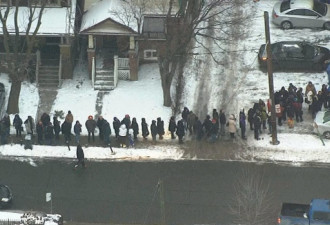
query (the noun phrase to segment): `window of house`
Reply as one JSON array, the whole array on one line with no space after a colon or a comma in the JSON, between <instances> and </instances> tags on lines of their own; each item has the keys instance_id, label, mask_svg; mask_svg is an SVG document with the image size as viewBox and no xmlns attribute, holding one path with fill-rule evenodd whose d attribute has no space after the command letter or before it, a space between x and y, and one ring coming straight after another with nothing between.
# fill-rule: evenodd
<instances>
[{"instance_id":1,"label":"window of house","mask_svg":"<svg viewBox=\"0 0 330 225\"><path fill-rule=\"evenodd\" d=\"M152 49L147 49L149 50L144 50L144 59L147 60L157 60L158 54L157 56L157 51Z\"/></svg>"}]
</instances>

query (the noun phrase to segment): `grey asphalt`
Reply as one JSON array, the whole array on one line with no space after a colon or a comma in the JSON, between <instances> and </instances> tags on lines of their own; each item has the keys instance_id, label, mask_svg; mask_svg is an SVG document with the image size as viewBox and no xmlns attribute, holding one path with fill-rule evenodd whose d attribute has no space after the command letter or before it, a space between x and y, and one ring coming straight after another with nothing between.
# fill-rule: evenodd
<instances>
[{"instance_id":1,"label":"grey asphalt","mask_svg":"<svg viewBox=\"0 0 330 225\"><path fill-rule=\"evenodd\" d=\"M53 198L53 212L62 214L65 221L72 224L81 223L134 224L161 224L161 202L160 193L156 191L158 180L163 181L166 224L230 224L234 218L229 212L229 207L235 198L234 190L236 182L244 178L240 171L250 169L256 173L262 175L265 186L269 185L270 204L274 212L273 217L275 221L281 202L307 203L313 198L329 198L330 192L329 168L313 167L294 167L271 164L262 164L258 165L235 161L230 162L214 160L192 161L142 162L87 162L87 168L73 169L74 161L66 160L59 161L51 160L45 160L33 163L1 160L0 165L0 182L8 184L13 190L15 197L12 208L16 209L50 211L50 204L45 202L45 194L51 191Z\"/></svg>"}]
</instances>

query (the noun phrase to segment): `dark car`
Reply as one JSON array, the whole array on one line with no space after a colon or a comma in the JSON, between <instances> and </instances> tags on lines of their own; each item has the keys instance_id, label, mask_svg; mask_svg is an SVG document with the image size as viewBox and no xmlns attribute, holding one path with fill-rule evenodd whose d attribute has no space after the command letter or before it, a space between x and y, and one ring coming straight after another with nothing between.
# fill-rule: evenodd
<instances>
[{"instance_id":1,"label":"dark car","mask_svg":"<svg viewBox=\"0 0 330 225\"><path fill-rule=\"evenodd\" d=\"M0 209L2 208L6 208L10 206L12 202L13 196L10 188L6 185L0 184Z\"/></svg>"},{"instance_id":2,"label":"dark car","mask_svg":"<svg viewBox=\"0 0 330 225\"><path fill-rule=\"evenodd\" d=\"M318 46L307 42L295 41L284 41L271 44L273 70L284 70L288 69L295 70L321 71L325 69L327 64L323 63L330 58L330 50L324 47ZM267 55L265 45L264 43L259 49L258 58L261 69L265 70L267 67Z\"/></svg>"}]
</instances>

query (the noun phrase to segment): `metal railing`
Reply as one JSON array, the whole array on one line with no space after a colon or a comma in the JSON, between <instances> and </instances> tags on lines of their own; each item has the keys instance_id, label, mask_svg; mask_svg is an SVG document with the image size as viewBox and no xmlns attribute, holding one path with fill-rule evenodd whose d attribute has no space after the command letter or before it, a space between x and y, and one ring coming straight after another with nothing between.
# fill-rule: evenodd
<instances>
[{"instance_id":1,"label":"metal railing","mask_svg":"<svg viewBox=\"0 0 330 225\"><path fill-rule=\"evenodd\" d=\"M62 54L60 54L59 67L58 75L59 79L58 83L58 87L60 87L62 83Z\"/></svg>"}]
</instances>

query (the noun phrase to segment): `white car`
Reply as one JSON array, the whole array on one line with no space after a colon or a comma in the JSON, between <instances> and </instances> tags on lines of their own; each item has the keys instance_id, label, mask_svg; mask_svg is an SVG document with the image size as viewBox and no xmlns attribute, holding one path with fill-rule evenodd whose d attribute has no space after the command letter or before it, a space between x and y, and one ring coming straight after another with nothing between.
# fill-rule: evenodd
<instances>
[{"instance_id":1,"label":"white car","mask_svg":"<svg viewBox=\"0 0 330 225\"><path fill-rule=\"evenodd\" d=\"M329 4L322 3L318 1L314 0L283 0L285 1L280 1L275 4L273 8L272 19L273 23L280 26L284 29L289 29L295 27L318 28L323 28L330 31L330 15Z\"/></svg>"},{"instance_id":2,"label":"white car","mask_svg":"<svg viewBox=\"0 0 330 225\"><path fill-rule=\"evenodd\" d=\"M319 111L316 115L316 116L314 120L314 127L316 132L319 133L325 137L325 138L330 139L330 111Z\"/></svg>"}]
</instances>

